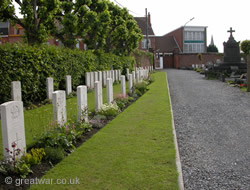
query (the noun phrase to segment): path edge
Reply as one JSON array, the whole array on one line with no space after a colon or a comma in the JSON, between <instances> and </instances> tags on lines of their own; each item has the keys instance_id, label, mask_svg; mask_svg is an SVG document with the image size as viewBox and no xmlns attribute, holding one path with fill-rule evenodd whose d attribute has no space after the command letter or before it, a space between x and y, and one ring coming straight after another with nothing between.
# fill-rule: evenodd
<instances>
[{"instance_id":1,"label":"path edge","mask_svg":"<svg viewBox=\"0 0 250 190\"><path fill-rule=\"evenodd\" d=\"M169 84L168 82L167 71L165 71L166 73L166 79L168 91L169 97L170 106L172 122L172 126L174 138L174 141L176 153L176 163L178 174L178 182L179 190L184 190L184 183L183 179L182 168L180 158L178 144L176 132L175 126L173 113L172 104L170 93Z\"/></svg>"}]
</instances>

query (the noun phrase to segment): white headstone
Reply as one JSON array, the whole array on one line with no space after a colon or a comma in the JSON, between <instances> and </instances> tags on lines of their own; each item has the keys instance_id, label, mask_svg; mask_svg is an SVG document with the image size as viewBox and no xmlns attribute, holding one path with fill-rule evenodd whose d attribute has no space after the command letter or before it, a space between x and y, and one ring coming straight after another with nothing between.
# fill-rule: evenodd
<instances>
[{"instance_id":1,"label":"white headstone","mask_svg":"<svg viewBox=\"0 0 250 190\"><path fill-rule=\"evenodd\" d=\"M84 119L85 122L88 122L88 114L87 97L87 86L78 86L77 89L77 103L78 121L82 121Z\"/></svg>"},{"instance_id":2,"label":"white headstone","mask_svg":"<svg viewBox=\"0 0 250 190\"><path fill-rule=\"evenodd\" d=\"M140 81L139 71L136 71L135 75L136 81L135 79L136 82L134 83L138 84Z\"/></svg>"},{"instance_id":3,"label":"white headstone","mask_svg":"<svg viewBox=\"0 0 250 190\"><path fill-rule=\"evenodd\" d=\"M100 86L100 82L98 81L97 81L95 83L95 111L99 111L101 108L102 104L101 99L103 98L99 98L103 96L102 95Z\"/></svg>"},{"instance_id":4,"label":"white headstone","mask_svg":"<svg viewBox=\"0 0 250 190\"><path fill-rule=\"evenodd\" d=\"M126 75L128 79L129 72L129 68L126 69Z\"/></svg>"},{"instance_id":5,"label":"white headstone","mask_svg":"<svg viewBox=\"0 0 250 190\"><path fill-rule=\"evenodd\" d=\"M48 77L46 80L47 94L47 99L53 100L52 99L52 94L54 90L53 79L52 77Z\"/></svg>"},{"instance_id":6,"label":"white headstone","mask_svg":"<svg viewBox=\"0 0 250 190\"><path fill-rule=\"evenodd\" d=\"M114 70L111 70L111 77L114 84L115 79L114 72Z\"/></svg>"},{"instance_id":7,"label":"white headstone","mask_svg":"<svg viewBox=\"0 0 250 190\"><path fill-rule=\"evenodd\" d=\"M90 85L92 90L94 87L94 81L95 83L94 78L94 72L90 72L90 82L91 80Z\"/></svg>"},{"instance_id":8,"label":"white headstone","mask_svg":"<svg viewBox=\"0 0 250 190\"><path fill-rule=\"evenodd\" d=\"M123 75L121 75L121 93L122 95L126 95L126 83L125 76Z\"/></svg>"},{"instance_id":9,"label":"white headstone","mask_svg":"<svg viewBox=\"0 0 250 190\"><path fill-rule=\"evenodd\" d=\"M107 86L106 91L107 89L106 93L107 91L107 103L112 103L113 99L113 83L111 78L107 78L106 82Z\"/></svg>"},{"instance_id":10,"label":"white headstone","mask_svg":"<svg viewBox=\"0 0 250 190\"><path fill-rule=\"evenodd\" d=\"M12 144L15 143L16 145L15 150L19 148L21 150L21 154L20 155L26 152L26 143L25 134L24 121L23 106L23 102L19 101L12 101L4 103L0 106L1 110L1 118L2 138L4 154L5 159L8 159L14 154L6 151L5 148L7 148L11 151L13 151Z\"/></svg>"},{"instance_id":11,"label":"white headstone","mask_svg":"<svg viewBox=\"0 0 250 190\"><path fill-rule=\"evenodd\" d=\"M121 70L118 70L118 79L120 82L121 78Z\"/></svg>"},{"instance_id":12,"label":"white headstone","mask_svg":"<svg viewBox=\"0 0 250 190\"><path fill-rule=\"evenodd\" d=\"M132 74L127 75L129 76L129 83L128 81L129 87L129 92L132 93L133 82L133 78Z\"/></svg>"},{"instance_id":13,"label":"white headstone","mask_svg":"<svg viewBox=\"0 0 250 190\"><path fill-rule=\"evenodd\" d=\"M115 70L115 81L118 81L118 70Z\"/></svg>"},{"instance_id":14,"label":"white headstone","mask_svg":"<svg viewBox=\"0 0 250 190\"><path fill-rule=\"evenodd\" d=\"M94 82L99 81L98 74L98 72L94 72Z\"/></svg>"},{"instance_id":15,"label":"white headstone","mask_svg":"<svg viewBox=\"0 0 250 190\"><path fill-rule=\"evenodd\" d=\"M71 76L70 75L66 75L65 79L66 77L66 95L70 95L68 94L72 93L72 87Z\"/></svg>"},{"instance_id":16,"label":"white headstone","mask_svg":"<svg viewBox=\"0 0 250 190\"><path fill-rule=\"evenodd\" d=\"M106 87L106 83L107 75L107 71L103 71L102 74L102 78L103 86Z\"/></svg>"},{"instance_id":17,"label":"white headstone","mask_svg":"<svg viewBox=\"0 0 250 190\"><path fill-rule=\"evenodd\" d=\"M132 71L132 75L133 83L134 85L136 83L135 76L135 71Z\"/></svg>"},{"instance_id":18,"label":"white headstone","mask_svg":"<svg viewBox=\"0 0 250 190\"><path fill-rule=\"evenodd\" d=\"M64 125L67 120L66 111L66 98L65 91L61 90L53 92L52 96L53 112L53 119L56 123L60 125Z\"/></svg>"},{"instance_id":19,"label":"white headstone","mask_svg":"<svg viewBox=\"0 0 250 190\"><path fill-rule=\"evenodd\" d=\"M85 79L85 83L88 88L91 88L91 78L90 80L91 76L90 78L90 72L86 72Z\"/></svg>"},{"instance_id":20,"label":"white headstone","mask_svg":"<svg viewBox=\"0 0 250 190\"><path fill-rule=\"evenodd\" d=\"M21 82L19 81L14 81L12 82L11 83L11 90L12 100L15 101L22 101L21 85Z\"/></svg>"},{"instance_id":21,"label":"white headstone","mask_svg":"<svg viewBox=\"0 0 250 190\"><path fill-rule=\"evenodd\" d=\"M101 89L103 85L102 84L102 71L98 71L98 78L101 83Z\"/></svg>"}]
</instances>

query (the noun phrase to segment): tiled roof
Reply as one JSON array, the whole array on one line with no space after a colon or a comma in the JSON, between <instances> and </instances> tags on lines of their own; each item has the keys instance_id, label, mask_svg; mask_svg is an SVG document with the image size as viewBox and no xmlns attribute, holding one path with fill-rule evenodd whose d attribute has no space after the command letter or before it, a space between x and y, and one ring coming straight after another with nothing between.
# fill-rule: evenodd
<instances>
[{"instance_id":1,"label":"tiled roof","mask_svg":"<svg viewBox=\"0 0 250 190\"><path fill-rule=\"evenodd\" d=\"M146 35L146 17L134 17L134 18L137 22L138 25L141 30L143 35ZM148 24L148 35L155 35L151 25L152 24Z\"/></svg>"},{"instance_id":2,"label":"tiled roof","mask_svg":"<svg viewBox=\"0 0 250 190\"><path fill-rule=\"evenodd\" d=\"M163 36L157 37L155 39L156 48L156 51L163 52L171 52L177 49L179 49L179 48L173 36L165 36L167 35Z\"/></svg>"}]
</instances>

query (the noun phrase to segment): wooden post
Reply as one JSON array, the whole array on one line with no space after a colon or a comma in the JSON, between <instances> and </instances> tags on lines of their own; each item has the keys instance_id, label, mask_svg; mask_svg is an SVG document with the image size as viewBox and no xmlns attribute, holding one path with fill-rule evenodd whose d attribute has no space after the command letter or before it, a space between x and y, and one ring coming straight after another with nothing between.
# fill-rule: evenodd
<instances>
[{"instance_id":1,"label":"wooden post","mask_svg":"<svg viewBox=\"0 0 250 190\"><path fill-rule=\"evenodd\" d=\"M247 92L250 92L250 55L247 55Z\"/></svg>"}]
</instances>

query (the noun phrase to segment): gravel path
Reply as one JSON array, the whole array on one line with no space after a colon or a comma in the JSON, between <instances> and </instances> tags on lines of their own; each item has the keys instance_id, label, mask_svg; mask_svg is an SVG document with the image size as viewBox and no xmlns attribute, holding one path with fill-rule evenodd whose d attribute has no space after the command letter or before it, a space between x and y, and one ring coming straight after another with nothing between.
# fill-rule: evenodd
<instances>
[{"instance_id":1,"label":"gravel path","mask_svg":"<svg viewBox=\"0 0 250 190\"><path fill-rule=\"evenodd\" d=\"M203 76L193 71L181 70L171 70L166 70L168 78L173 108L174 117L182 167L184 182L184 186L186 190L205 190L209 189L222 190L250 190L250 93L242 92L237 87L231 87L225 83L214 80L205 80Z\"/></svg>"}]
</instances>

